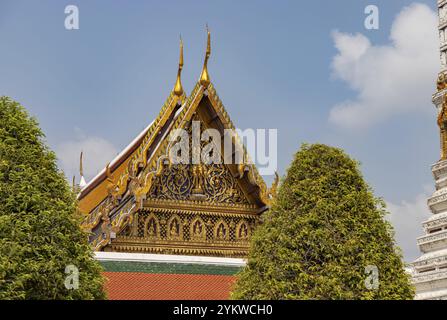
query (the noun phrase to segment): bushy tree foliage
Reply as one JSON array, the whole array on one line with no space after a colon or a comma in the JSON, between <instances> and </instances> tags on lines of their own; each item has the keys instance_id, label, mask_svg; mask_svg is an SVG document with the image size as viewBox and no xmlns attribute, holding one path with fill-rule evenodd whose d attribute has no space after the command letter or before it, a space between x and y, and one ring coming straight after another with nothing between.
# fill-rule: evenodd
<instances>
[{"instance_id":1,"label":"bushy tree foliage","mask_svg":"<svg viewBox=\"0 0 447 320\"><path fill-rule=\"evenodd\" d=\"M280 187L272 208L265 214L263 224L258 227L253 236L247 267L241 272L232 295L234 299L412 299L414 294L409 277L404 270L400 250L396 247L391 226L384 219L386 212L384 201L374 197L370 188L364 181L359 169L359 164L347 156L342 150L319 144L303 146L296 154ZM378 278L375 278L374 267L377 267Z\"/></svg>"},{"instance_id":2,"label":"bushy tree foliage","mask_svg":"<svg viewBox=\"0 0 447 320\"><path fill-rule=\"evenodd\" d=\"M85 235L80 228L79 220L76 216L76 204L75 197L63 175L57 168L55 154L48 149L43 140L44 136L37 123L19 104L6 97L0 97L0 299L98 299L105 298L99 264L94 260ZM72 265L79 269L79 289L66 289L65 283L75 288L75 274L72 269L66 267ZM67 276L72 276L66 282Z\"/></svg>"}]
</instances>

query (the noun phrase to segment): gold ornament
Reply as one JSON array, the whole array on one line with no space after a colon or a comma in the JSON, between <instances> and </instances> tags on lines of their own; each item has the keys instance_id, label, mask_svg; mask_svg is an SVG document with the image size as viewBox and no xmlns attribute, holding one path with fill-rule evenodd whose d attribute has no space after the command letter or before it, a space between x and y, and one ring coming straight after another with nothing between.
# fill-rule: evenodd
<instances>
[{"instance_id":1,"label":"gold ornament","mask_svg":"<svg viewBox=\"0 0 447 320\"><path fill-rule=\"evenodd\" d=\"M208 28L208 26L206 26L207 32L207 45L204 63L202 71L200 78L200 81L199 81L202 86L206 88L210 83L210 79L207 67L208 60L210 56L211 52L210 32Z\"/></svg>"},{"instance_id":2,"label":"gold ornament","mask_svg":"<svg viewBox=\"0 0 447 320\"><path fill-rule=\"evenodd\" d=\"M178 71L177 78L174 90L175 95L180 96L183 94L183 88L181 82L181 74L183 67L183 42L181 36L180 38L180 53Z\"/></svg>"}]
</instances>

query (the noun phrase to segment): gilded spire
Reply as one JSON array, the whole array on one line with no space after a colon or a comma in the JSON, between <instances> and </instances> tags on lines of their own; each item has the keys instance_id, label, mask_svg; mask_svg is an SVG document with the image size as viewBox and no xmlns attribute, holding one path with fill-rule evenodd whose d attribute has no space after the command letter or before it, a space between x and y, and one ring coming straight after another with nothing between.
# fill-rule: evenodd
<instances>
[{"instance_id":1,"label":"gilded spire","mask_svg":"<svg viewBox=\"0 0 447 320\"><path fill-rule=\"evenodd\" d=\"M79 186L82 188L87 184L84 177L83 168L83 153L81 150L80 157L80 165L79 169L80 177L80 181Z\"/></svg>"},{"instance_id":2,"label":"gilded spire","mask_svg":"<svg viewBox=\"0 0 447 320\"><path fill-rule=\"evenodd\" d=\"M210 80L209 74L207 68L207 63L211 53L210 30L209 32L208 26L206 27L207 31L207 45L206 52L203 69L200 78L200 84L205 87L209 86Z\"/></svg>"},{"instance_id":3,"label":"gilded spire","mask_svg":"<svg viewBox=\"0 0 447 320\"><path fill-rule=\"evenodd\" d=\"M183 88L181 82L181 72L183 68L183 42L181 36L180 37L180 53L178 71L176 83L174 88L174 92L177 96L181 96L183 93Z\"/></svg>"}]
</instances>

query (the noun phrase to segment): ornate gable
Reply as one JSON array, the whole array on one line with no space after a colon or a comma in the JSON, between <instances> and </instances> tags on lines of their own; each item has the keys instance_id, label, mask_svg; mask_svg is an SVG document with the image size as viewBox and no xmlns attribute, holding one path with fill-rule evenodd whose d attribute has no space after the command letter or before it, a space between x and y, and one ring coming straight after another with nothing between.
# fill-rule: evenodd
<instances>
[{"instance_id":1,"label":"ornate gable","mask_svg":"<svg viewBox=\"0 0 447 320\"><path fill-rule=\"evenodd\" d=\"M235 129L212 84L206 70L189 97L185 96L178 76L176 85L157 119L147 132L140 145L126 164L126 169L116 177L109 167L105 169L107 197L89 212L83 224L84 228L91 233L90 241L95 250L186 254L224 256L246 256L248 249L250 236L258 222L260 214L267 209L270 199L270 192L253 164L173 164L169 155L174 142L168 136L177 129L190 130L192 121L200 121L202 128L213 128L222 134L225 129ZM244 159L249 159L248 153L236 137L234 144L243 150Z\"/></svg>"},{"instance_id":2,"label":"ornate gable","mask_svg":"<svg viewBox=\"0 0 447 320\"><path fill-rule=\"evenodd\" d=\"M205 165L201 167L201 170L198 174L195 166L179 164L164 168L160 174L156 178L150 191L146 197L159 200L177 200L182 201L195 200L203 198L202 201L211 205L218 203L237 204L249 204L238 183L223 164L217 164Z\"/></svg>"},{"instance_id":3,"label":"ornate gable","mask_svg":"<svg viewBox=\"0 0 447 320\"><path fill-rule=\"evenodd\" d=\"M199 200L211 206L214 204L236 204L251 205L250 201L244 193L243 188L237 179L224 162L224 158L222 155L222 149L217 151L217 146L211 138L209 141L201 141L200 146L201 151L207 148L218 154L214 156L221 160L217 163L193 165L191 153L187 156L190 164L180 164L164 166L160 173L155 177L153 184L147 195L147 198L162 200L177 200L182 201ZM202 119L197 111L193 120L200 129L200 134L209 127ZM192 137L192 120L183 129L187 132L189 137ZM192 150L191 138L189 142L188 150ZM211 148L208 147L212 144Z\"/></svg>"}]
</instances>

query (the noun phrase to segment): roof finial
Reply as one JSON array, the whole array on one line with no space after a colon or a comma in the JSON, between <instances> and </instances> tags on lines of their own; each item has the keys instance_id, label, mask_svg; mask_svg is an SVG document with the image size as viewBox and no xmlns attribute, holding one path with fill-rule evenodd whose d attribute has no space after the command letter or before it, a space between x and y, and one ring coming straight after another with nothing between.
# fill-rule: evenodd
<instances>
[{"instance_id":1,"label":"roof finial","mask_svg":"<svg viewBox=\"0 0 447 320\"><path fill-rule=\"evenodd\" d=\"M80 157L80 180L79 187L82 188L87 184L84 177L83 168L83 153L81 150Z\"/></svg>"},{"instance_id":2,"label":"roof finial","mask_svg":"<svg viewBox=\"0 0 447 320\"><path fill-rule=\"evenodd\" d=\"M181 82L181 73L183 66L183 42L180 34L180 51L179 64L177 78L176 83L174 88L174 92L177 96L181 96L183 93L183 88Z\"/></svg>"},{"instance_id":3,"label":"roof finial","mask_svg":"<svg viewBox=\"0 0 447 320\"><path fill-rule=\"evenodd\" d=\"M200 78L200 84L205 87L206 87L209 85L210 81L210 79L207 68L207 63L211 53L210 30L209 32L208 24L207 26L206 24L207 36L207 45L206 52L203 69Z\"/></svg>"},{"instance_id":4,"label":"roof finial","mask_svg":"<svg viewBox=\"0 0 447 320\"><path fill-rule=\"evenodd\" d=\"M106 176L109 181L111 178L110 161L106 166Z\"/></svg>"}]
</instances>

